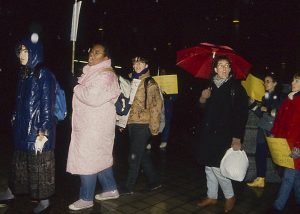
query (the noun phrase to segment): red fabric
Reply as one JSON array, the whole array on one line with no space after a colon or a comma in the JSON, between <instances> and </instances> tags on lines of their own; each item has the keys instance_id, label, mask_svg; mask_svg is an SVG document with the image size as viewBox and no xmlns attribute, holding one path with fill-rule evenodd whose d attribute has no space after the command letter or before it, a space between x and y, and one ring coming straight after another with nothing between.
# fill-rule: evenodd
<instances>
[{"instance_id":1,"label":"red fabric","mask_svg":"<svg viewBox=\"0 0 300 214\"><path fill-rule=\"evenodd\" d=\"M280 108L275 120L274 125L272 130L272 134L276 137L282 138L286 138L291 149L295 148L296 147L300 148L300 96L295 96L293 100L286 98ZM300 169L300 158L296 158L298 159L294 159L296 169Z\"/></svg>"}]
</instances>

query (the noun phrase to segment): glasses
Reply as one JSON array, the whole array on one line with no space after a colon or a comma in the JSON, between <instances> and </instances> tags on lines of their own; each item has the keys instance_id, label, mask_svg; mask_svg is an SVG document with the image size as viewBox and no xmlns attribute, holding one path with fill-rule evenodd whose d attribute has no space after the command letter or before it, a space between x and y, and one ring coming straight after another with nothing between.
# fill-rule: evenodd
<instances>
[{"instance_id":1,"label":"glasses","mask_svg":"<svg viewBox=\"0 0 300 214\"><path fill-rule=\"evenodd\" d=\"M218 63L217 68L222 68L229 69L230 67L230 65L228 64L219 64Z\"/></svg>"}]
</instances>

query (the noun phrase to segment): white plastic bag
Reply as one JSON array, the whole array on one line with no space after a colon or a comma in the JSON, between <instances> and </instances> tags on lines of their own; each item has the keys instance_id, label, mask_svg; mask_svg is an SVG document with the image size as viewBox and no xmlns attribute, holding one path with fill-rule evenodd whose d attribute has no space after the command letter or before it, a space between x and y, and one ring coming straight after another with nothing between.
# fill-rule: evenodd
<instances>
[{"instance_id":1,"label":"white plastic bag","mask_svg":"<svg viewBox=\"0 0 300 214\"><path fill-rule=\"evenodd\" d=\"M243 181L244 178L246 174L249 164L249 162L246 154L245 151L240 151L242 150L235 151L231 148L226 151L226 152L224 156L221 161L220 169L223 176L233 180L239 181Z\"/></svg>"}]
</instances>

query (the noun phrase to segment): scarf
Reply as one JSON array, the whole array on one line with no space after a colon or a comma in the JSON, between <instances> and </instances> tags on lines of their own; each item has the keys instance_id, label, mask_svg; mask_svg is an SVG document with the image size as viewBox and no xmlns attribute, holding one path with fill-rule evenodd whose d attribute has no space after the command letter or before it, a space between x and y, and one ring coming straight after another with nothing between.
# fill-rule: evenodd
<instances>
[{"instance_id":1,"label":"scarf","mask_svg":"<svg viewBox=\"0 0 300 214\"><path fill-rule=\"evenodd\" d=\"M134 72L136 71L133 72L132 79L139 79L140 76L148 72L149 70L150 69L146 68L144 69L139 73Z\"/></svg>"},{"instance_id":2,"label":"scarf","mask_svg":"<svg viewBox=\"0 0 300 214\"><path fill-rule=\"evenodd\" d=\"M214 82L217 88L218 88L226 82L232 77L231 75L226 79L218 79L216 74L213 78L213 82Z\"/></svg>"}]
</instances>

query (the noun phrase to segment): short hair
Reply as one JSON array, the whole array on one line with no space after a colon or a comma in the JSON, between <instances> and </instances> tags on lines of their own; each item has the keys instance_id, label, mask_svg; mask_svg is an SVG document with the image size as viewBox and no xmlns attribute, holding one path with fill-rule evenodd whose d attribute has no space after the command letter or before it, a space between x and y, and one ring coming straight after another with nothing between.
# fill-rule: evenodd
<instances>
[{"instance_id":1,"label":"short hair","mask_svg":"<svg viewBox=\"0 0 300 214\"><path fill-rule=\"evenodd\" d=\"M270 72L266 73L264 78L269 77L274 81L272 82L278 82L279 80L278 76L273 72Z\"/></svg>"},{"instance_id":2,"label":"short hair","mask_svg":"<svg viewBox=\"0 0 300 214\"><path fill-rule=\"evenodd\" d=\"M226 60L228 62L231 69L229 75L230 75L234 76L234 72L232 70L232 66L231 68L232 63L230 59L225 55L216 55L214 59L213 58L211 73L211 78L213 78L213 77L218 74L216 74L214 69L217 68L218 62L222 60Z\"/></svg>"},{"instance_id":3,"label":"short hair","mask_svg":"<svg viewBox=\"0 0 300 214\"><path fill-rule=\"evenodd\" d=\"M148 64L148 59L147 59L143 57L137 56L133 58L132 59L132 64L136 63L137 62L142 62L146 64Z\"/></svg>"},{"instance_id":4,"label":"short hair","mask_svg":"<svg viewBox=\"0 0 300 214\"><path fill-rule=\"evenodd\" d=\"M300 72L296 72L293 77L295 79L300 79Z\"/></svg>"}]
</instances>

